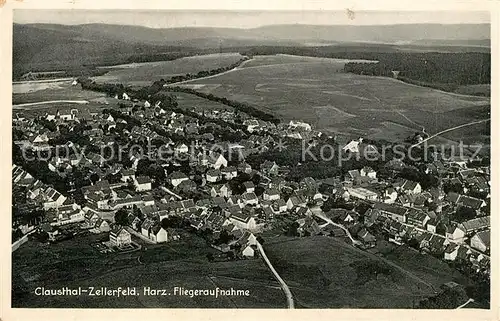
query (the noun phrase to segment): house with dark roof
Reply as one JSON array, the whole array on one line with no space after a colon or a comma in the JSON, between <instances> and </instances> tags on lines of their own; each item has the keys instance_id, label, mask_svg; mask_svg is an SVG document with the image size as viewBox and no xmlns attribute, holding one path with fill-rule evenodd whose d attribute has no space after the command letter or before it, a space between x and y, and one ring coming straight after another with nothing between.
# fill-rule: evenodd
<instances>
[{"instance_id":1,"label":"house with dark roof","mask_svg":"<svg viewBox=\"0 0 500 321\"><path fill-rule=\"evenodd\" d=\"M489 229L487 230L481 231L475 234L471 239L471 247L479 251L484 252L484 253L489 252L490 248L490 231Z\"/></svg>"},{"instance_id":2,"label":"house with dark roof","mask_svg":"<svg viewBox=\"0 0 500 321\"><path fill-rule=\"evenodd\" d=\"M126 246L131 244L131 234L124 228L118 225L115 225L111 230L109 236L111 244L115 246L120 247Z\"/></svg>"}]
</instances>

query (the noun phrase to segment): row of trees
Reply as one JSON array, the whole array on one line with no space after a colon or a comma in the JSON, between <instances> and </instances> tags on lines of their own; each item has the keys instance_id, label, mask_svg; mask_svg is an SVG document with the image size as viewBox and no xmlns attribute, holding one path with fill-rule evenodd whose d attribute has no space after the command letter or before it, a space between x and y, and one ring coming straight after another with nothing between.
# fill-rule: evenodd
<instances>
[{"instance_id":1,"label":"row of trees","mask_svg":"<svg viewBox=\"0 0 500 321\"><path fill-rule=\"evenodd\" d=\"M171 77L167 82L168 83L173 83L190 80L200 78L206 77L218 74L235 68L242 64L245 61L249 58L245 57L228 66L216 68L217 69L213 69L206 71L200 71L196 74L192 74L188 73L184 75L179 75Z\"/></svg>"}]
</instances>

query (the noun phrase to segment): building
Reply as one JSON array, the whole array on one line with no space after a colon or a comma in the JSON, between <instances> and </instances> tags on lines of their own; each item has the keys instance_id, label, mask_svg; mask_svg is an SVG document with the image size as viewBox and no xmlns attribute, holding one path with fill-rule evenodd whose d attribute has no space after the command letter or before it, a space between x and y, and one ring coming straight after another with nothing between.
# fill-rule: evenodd
<instances>
[{"instance_id":1,"label":"building","mask_svg":"<svg viewBox=\"0 0 500 321\"><path fill-rule=\"evenodd\" d=\"M152 188L152 183L150 178L146 176L140 176L136 178L134 182L135 187L138 192L145 191L150 191Z\"/></svg>"},{"instance_id":2,"label":"building","mask_svg":"<svg viewBox=\"0 0 500 321\"><path fill-rule=\"evenodd\" d=\"M490 230L487 230L476 233L471 239L471 247L479 251L484 252L488 252L490 249Z\"/></svg>"},{"instance_id":3,"label":"building","mask_svg":"<svg viewBox=\"0 0 500 321\"><path fill-rule=\"evenodd\" d=\"M115 246L121 247L126 246L131 244L131 234L124 228L118 225L115 225L111 230L109 235L111 244Z\"/></svg>"},{"instance_id":4,"label":"building","mask_svg":"<svg viewBox=\"0 0 500 321\"><path fill-rule=\"evenodd\" d=\"M364 188L360 187L354 188L348 187L347 190L350 195L359 199L375 201L378 197L378 194L374 192Z\"/></svg>"}]
</instances>

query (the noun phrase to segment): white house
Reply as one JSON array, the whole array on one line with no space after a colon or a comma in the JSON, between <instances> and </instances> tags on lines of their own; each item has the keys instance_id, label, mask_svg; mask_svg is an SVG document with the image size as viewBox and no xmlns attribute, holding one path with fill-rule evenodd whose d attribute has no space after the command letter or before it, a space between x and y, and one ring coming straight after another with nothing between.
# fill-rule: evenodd
<instances>
[{"instance_id":1,"label":"white house","mask_svg":"<svg viewBox=\"0 0 500 321\"><path fill-rule=\"evenodd\" d=\"M184 173L180 172L176 171L178 172L173 172L170 176L170 181L173 186L176 187L184 181L185 181L189 179Z\"/></svg>"},{"instance_id":2,"label":"white house","mask_svg":"<svg viewBox=\"0 0 500 321\"><path fill-rule=\"evenodd\" d=\"M359 153L359 145L363 140L364 139L360 138L356 141L354 140L345 145L342 149L345 152L355 153Z\"/></svg>"},{"instance_id":3,"label":"white house","mask_svg":"<svg viewBox=\"0 0 500 321\"><path fill-rule=\"evenodd\" d=\"M164 243L168 241L168 233L165 229L158 225L157 225L153 227L149 236L149 238L153 241L157 243Z\"/></svg>"},{"instance_id":4,"label":"white house","mask_svg":"<svg viewBox=\"0 0 500 321\"><path fill-rule=\"evenodd\" d=\"M471 247L479 251L484 252L488 251L490 248L490 230L487 230L476 233L471 239Z\"/></svg>"},{"instance_id":5,"label":"white house","mask_svg":"<svg viewBox=\"0 0 500 321\"><path fill-rule=\"evenodd\" d=\"M465 236L466 236L465 232L461 229L457 227L449 227L446 232L446 238L453 242L459 243L464 241Z\"/></svg>"},{"instance_id":6,"label":"white house","mask_svg":"<svg viewBox=\"0 0 500 321\"><path fill-rule=\"evenodd\" d=\"M144 107L147 108L151 107L151 106L150 102L146 100L144 103Z\"/></svg>"},{"instance_id":7,"label":"white house","mask_svg":"<svg viewBox=\"0 0 500 321\"><path fill-rule=\"evenodd\" d=\"M130 100L131 99L129 95L128 94L124 92L122 95L122 99L125 100Z\"/></svg>"},{"instance_id":8,"label":"white house","mask_svg":"<svg viewBox=\"0 0 500 321\"><path fill-rule=\"evenodd\" d=\"M278 190L274 188L270 188L270 189L265 190L263 194L263 199L266 200L271 201L280 199L280 194Z\"/></svg>"},{"instance_id":9,"label":"white house","mask_svg":"<svg viewBox=\"0 0 500 321\"><path fill-rule=\"evenodd\" d=\"M221 175L221 172L218 170L212 169L208 171L207 170L206 176L207 182L215 183L216 182L220 179Z\"/></svg>"},{"instance_id":10,"label":"white house","mask_svg":"<svg viewBox=\"0 0 500 321\"><path fill-rule=\"evenodd\" d=\"M136 190L140 192L143 191L148 191L152 189L152 185L151 180L149 177L145 176L140 176L134 179L134 183Z\"/></svg>"}]
</instances>

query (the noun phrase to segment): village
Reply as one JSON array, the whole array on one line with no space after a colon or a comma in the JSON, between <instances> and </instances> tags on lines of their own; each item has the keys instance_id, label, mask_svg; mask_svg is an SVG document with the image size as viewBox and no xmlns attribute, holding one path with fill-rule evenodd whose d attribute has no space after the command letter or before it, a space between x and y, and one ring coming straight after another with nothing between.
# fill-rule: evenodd
<instances>
[{"instance_id":1,"label":"village","mask_svg":"<svg viewBox=\"0 0 500 321\"><path fill-rule=\"evenodd\" d=\"M120 103L106 105L100 110L82 108L56 111L36 116L18 113L13 116L14 163L12 169L13 193L13 251L31 237L47 242L60 242L85 232L110 236L95 247L102 252L135 251L143 244L174 244L190 233L200 234L219 255L207 254L208 261L259 258L258 244L264 244L266 237L276 233L293 237L320 235L340 238L362 250L376 252L377 244L383 240L399 246L407 246L454 264L466 267L469 272L490 278L490 166L482 159L441 158L410 165L399 159L384 159L373 164L351 158L349 167L340 167L338 176L319 175L292 179L290 166L267 156L306 141L315 146L332 141L341 146L342 154L359 155L364 148L376 153L377 145L363 139L341 142L301 121L276 122L266 121L229 107L225 110L206 110L201 106L182 111L174 100L142 101L123 92L114 96ZM416 167L431 183L407 178ZM50 152L62 145L68 153L59 155ZM167 148L167 157L158 151ZM36 155L52 156L41 160Z\"/></svg>"}]
</instances>

